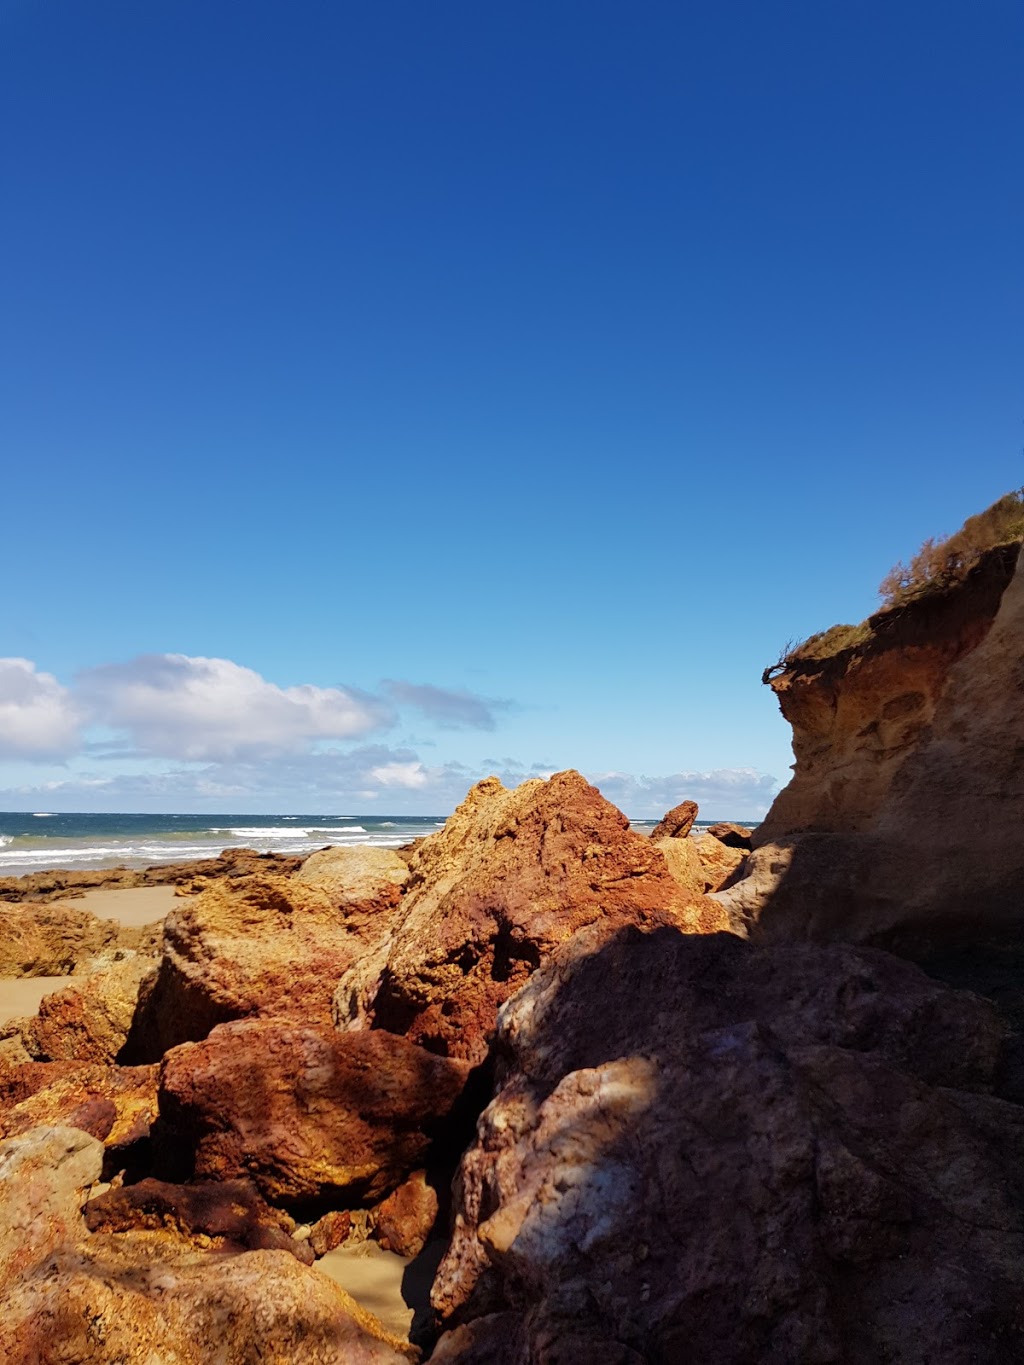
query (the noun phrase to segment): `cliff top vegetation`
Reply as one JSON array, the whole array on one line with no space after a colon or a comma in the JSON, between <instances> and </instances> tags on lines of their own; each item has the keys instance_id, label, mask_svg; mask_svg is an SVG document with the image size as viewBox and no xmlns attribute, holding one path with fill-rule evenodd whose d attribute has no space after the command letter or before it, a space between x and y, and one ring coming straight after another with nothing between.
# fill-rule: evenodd
<instances>
[{"instance_id":1,"label":"cliff top vegetation","mask_svg":"<svg viewBox=\"0 0 1024 1365\"><path fill-rule=\"evenodd\" d=\"M907 564L899 562L885 575L878 589L883 604L878 611L858 625L840 624L811 636L804 642L785 646L777 663L765 671L764 682L800 662L823 660L868 641L888 614L932 594L946 591L965 579L986 552L998 546L1024 540L1024 491L1023 487L1006 493L985 510L969 517L958 531L945 538L928 538Z\"/></svg>"}]
</instances>

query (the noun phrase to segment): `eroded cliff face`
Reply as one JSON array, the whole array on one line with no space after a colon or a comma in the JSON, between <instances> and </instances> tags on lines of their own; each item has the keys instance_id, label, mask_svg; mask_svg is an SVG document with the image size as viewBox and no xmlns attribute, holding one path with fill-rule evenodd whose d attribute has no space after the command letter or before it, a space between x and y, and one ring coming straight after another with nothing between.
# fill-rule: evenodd
<instances>
[{"instance_id":1,"label":"eroded cliff face","mask_svg":"<svg viewBox=\"0 0 1024 1365\"><path fill-rule=\"evenodd\" d=\"M992 549L960 585L870 618L870 638L824 659L798 656L769 682L793 731L794 777L776 800L754 839L758 845L795 832L862 832L874 829L901 768L928 738L954 666L978 650L992 628L1015 569L1020 547L1013 544Z\"/></svg>"},{"instance_id":2,"label":"eroded cliff face","mask_svg":"<svg viewBox=\"0 0 1024 1365\"><path fill-rule=\"evenodd\" d=\"M897 944L998 927L1024 920L1024 844L1019 837L1024 805L1024 564L1019 543L994 547L958 586L872 618L869 638L826 659L798 658L770 682L794 731L795 774L758 830L746 880L716 897L736 920L761 936L806 937Z\"/></svg>"}]
</instances>

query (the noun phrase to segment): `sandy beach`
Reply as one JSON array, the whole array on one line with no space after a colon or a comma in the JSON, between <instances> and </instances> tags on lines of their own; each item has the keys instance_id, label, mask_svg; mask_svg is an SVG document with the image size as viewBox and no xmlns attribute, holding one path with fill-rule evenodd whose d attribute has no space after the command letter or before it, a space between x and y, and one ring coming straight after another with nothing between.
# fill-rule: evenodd
<instances>
[{"instance_id":1,"label":"sandy beach","mask_svg":"<svg viewBox=\"0 0 1024 1365\"><path fill-rule=\"evenodd\" d=\"M130 888L103 888L91 890L76 898L52 903L53 909L85 910L99 918L116 920L126 926L138 927L161 921L172 909L187 902L191 898L177 896L173 884ZM42 997L73 984L73 976L54 976L0 977L0 1025L11 1018L35 1014Z\"/></svg>"}]
</instances>

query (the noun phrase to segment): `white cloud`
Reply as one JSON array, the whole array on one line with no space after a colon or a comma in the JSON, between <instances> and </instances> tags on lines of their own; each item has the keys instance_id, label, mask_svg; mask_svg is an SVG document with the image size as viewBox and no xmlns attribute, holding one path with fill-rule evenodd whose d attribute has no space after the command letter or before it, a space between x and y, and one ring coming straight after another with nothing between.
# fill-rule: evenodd
<instances>
[{"instance_id":1,"label":"white cloud","mask_svg":"<svg viewBox=\"0 0 1024 1365\"><path fill-rule=\"evenodd\" d=\"M1 658L0 663L0 758L63 759L76 750L79 743L79 717L71 694L51 674L38 672L31 661L21 658Z\"/></svg>"},{"instance_id":2,"label":"white cloud","mask_svg":"<svg viewBox=\"0 0 1024 1365\"><path fill-rule=\"evenodd\" d=\"M589 774L589 778L609 800L635 818L658 817L685 799L696 800L703 816L710 819L760 819L766 812L778 788L777 778L750 768L735 768L702 772L686 771L663 776L636 776L621 772Z\"/></svg>"},{"instance_id":3,"label":"white cloud","mask_svg":"<svg viewBox=\"0 0 1024 1365\"><path fill-rule=\"evenodd\" d=\"M124 664L108 664L79 675L78 692L95 722L129 733L139 753L187 761L224 761L248 756L271 755L300 749L318 740L358 738L393 721L390 708L377 699L352 689L323 688L308 684L281 688L254 671L226 659L193 657L177 654L144 655Z\"/></svg>"},{"instance_id":4,"label":"white cloud","mask_svg":"<svg viewBox=\"0 0 1024 1365\"><path fill-rule=\"evenodd\" d=\"M369 774L372 780L384 787L396 787L408 789L420 789L426 787L431 779L420 761L413 761L404 763L393 762L371 768Z\"/></svg>"}]
</instances>

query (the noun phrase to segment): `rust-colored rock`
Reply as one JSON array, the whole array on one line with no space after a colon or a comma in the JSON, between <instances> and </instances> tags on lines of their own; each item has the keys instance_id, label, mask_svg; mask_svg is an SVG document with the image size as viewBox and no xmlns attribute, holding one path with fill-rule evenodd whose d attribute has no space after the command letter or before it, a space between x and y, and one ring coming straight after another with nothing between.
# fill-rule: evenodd
<instances>
[{"instance_id":1,"label":"rust-colored rock","mask_svg":"<svg viewBox=\"0 0 1024 1365\"><path fill-rule=\"evenodd\" d=\"M801 945L758 948L730 935L696 936L626 929L609 942L586 930L560 950L502 1010L497 1046L506 1068L500 1092L482 1116L457 1180L455 1233L432 1290L435 1308L458 1333L438 1347L438 1360L519 1365L535 1360L864 1362L1014 1360L1024 1347L1024 1186L1024 1109L995 1097L1003 1030L993 1009L977 997L942 987L911 966L876 950Z\"/></svg>"},{"instance_id":2,"label":"rust-colored rock","mask_svg":"<svg viewBox=\"0 0 1024 1365\"><path fill-rule=\"evenodd\" d=\"M651 832L650 838L654 840L669 838L681 839L688 837L699 812L698 804L691 800L685 800L667 813Z\"/></svg>"},{"instance_id":3,"label":"rust-colored rock","mask_svg":"<svg viewBox=\"0 0 1024 1365\"><path fill-rule=\"evenodd\" d=\"M54 1365L63 1361L86 1365L209 1365L213 1350L220 1365L251 1365L256 1360L291 1365L396 1365L417 1355L328 1279L283 1250L257 1250L236 1255L197 1247L195 1237L168 1230L88 1234L79 1212L87 1190L97 1179L103 1154L101 1144L84 1133L65 1128L45 1128L0 1144L0 1358L8 1365Z\"/></svg>"},{"instance_id":4,"label":"rust-colored rock","mask_svg":"<svg viewBox=\"0 0 1024 1365\"><path fill-rule=\"evenodd\" d=\"M493 777L476 785L442 830L426 839L412 857L410 883L392 935L377 951L363 954L342 979L335 997L335 1018L342 1028L377 1027L403 1034L435 1052L478 1062L486 1055L497 1009L553 949L585 926L599 921L610 932L624 923L652 927L671 923L701 932L730 922L718 907L686 893L671 876L657 845L630 830L627 818L576 772L563 772L546 781L534 779L509 792Z\"/></svg>"},{"instance_id":5,"label":"rust-colored rock","mask_svg":"<svg viewBox=\"0 0 1024 1365\"><path fill-rule=\"evenodd\" d=\"M728 846L748 852L752 849L753 830L749 827L731 822L717 822L706 827L704 833L711 835Z\"/></svg>"},{"instance_id":6,"label":"rust-colored rock","mask_svg":"<svg viewBox=\"0 0 1024 1365\"><path fill-rule=\"evenodd\" d=\"M454 1108L469 1070L465 1064L437 1057L403 1039L380 1031L342 1034L329 1027L304 1027L277 1020L250 1020L219 1026L202 1042L179 1047L166 1054L161 1071L160 1114L175 1146L193 1151L196 1176L216 1179L251 1178L267 1198L284 1204L324 1198L372 1202L389 1193L425 1159L434 1132Z\"/></svg>"},{"instance_id":7,"label":"rust-colored rock","mask_svg":"<svg viewBox=\"0 0 1024 1365\"><path fill-rule=\"evenodd\" d=\"M86 1226L93 1232L115 1232L169 1230L202 1246L222 1251L259 1250L286 1250L305 1264L311 1264L314 1258L309 1244L292 1239L293 1221L285 1214L270 1207L249 1181L236 1180L179 1185L149 1178L110 1190L85 1204L82 1211Z\"/></svg>"},{"instance_id":8,"label":"rust-colored rock","mask_svg":"<svg viewBox=\"0 0 1024 1365\"><path fill-rule=\"evenodd\" d=\"M350 1211L330 1211L319 1219L310 1229L309 1244L315 1256L320 1257L341 1246L348 1240L353 1230L353 1219Z\"/></svg>"},{"instance_id":9,"label":"rust-colored rock","mask_svg":"<svg viewBox=\"0 0 1024 1365\"><path fill-rule=\"evenodd\" d=\"M71 1060L87 1062L114 1062L126 1042L132 1023L142 983L157 971L153 959L136 953L119 951L108 965L98 965L86 975L71 978L67 987L42 998L36 1017L22 1030L26 1043L33 1055L41 1060Z\"/></svg>"},{"instance_id":10,"label":"rust-colored rock","mask_svg":"<svg viewBox=\"0 0 1024 1365\"><path fill-rule=\"evenodd\" d=\"M395 851L375 847L328 847L309 856L292 879L297 883L316 887L325 892L334 904L347 910L349 917L360 914L368 916L386 914L397 907L409 876L408 864Z\"/></svg>"},{"instance_id":11,"label":"rust-colored rock","mask_svg":"<svg viewBox=\"0 0 1024 1365\"><path fill-rule=\"evenodd\" d=\"M15 1137L43 1124L81 1129L104 1141L109 1167L127 1160L135 1145L146 1141L157 1112L157 1067L123 1067L65 1061L50 1063L31 1062L7 1071L0 1082L0 1137Z\"/></svg>"},{"instance_id":12,"label":"rust-colored rock","mask_svg":"<svg viewBox=\"0 0 1024 1365\"><path fill-rule=\"evenodd\" d=\"M156 1060L171 1046L204 1038L216 1024L248 1017L281 1017L315 1024L330 1022L332 995L342 974L388 930L388 916L382 899L398 892L393 882L382 877L367 911L360 902L341 901L335 884L328 893L323 886L294 879L248 877L232 882L214 882L204 893L171 913L164 923L164 956L150 988L143 992L127 1052L136 1060Z\"/></svg>"},{"instance_id":13,"label":"rust-colored rock","mask_svg":"<svg viewBox=\"0 0 1024 1365\"><path fill-rule=\"evenodd\" d=\"M49 976L70 975L77 966L100 953L117 946L120 928L116 921L101 919L82 909L66 905L53 906L28 904L5 906L0 911L0 976Z\"/></svg>"},{"instance_id":14,"label":"rust-colored rock","mask_svg":"<svg viewBox=\"0 0 1024 1365\"><path fill-rule=\"evenodd\" d=\"M382 1247L404 1257L411 1258L417 1256L427 1241L438 1215L439 1203L436 1190L428 1182L426 1174L423 1170L414 1173L377 1207L375 1236Z\"/></svg>"},{"instance_id":15,"label":"rust-colored rock","mask_svg":"<svg viewBox=\"0 0 1024 1365\"><path fill-rule=\"evenodd\" d=\"M660 838L653 842L662 855L673 878L680 886L686 896L696 902L704 895L708 883L695 838Z\"/></svg>"}]
</instances>

